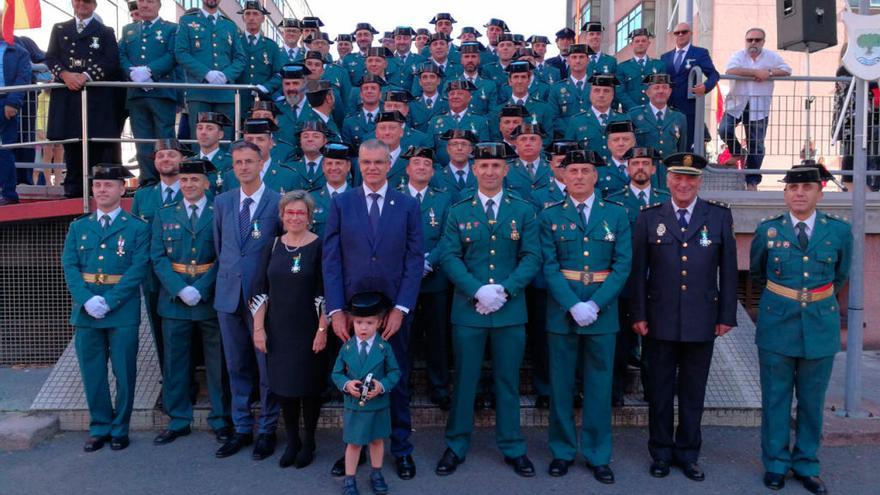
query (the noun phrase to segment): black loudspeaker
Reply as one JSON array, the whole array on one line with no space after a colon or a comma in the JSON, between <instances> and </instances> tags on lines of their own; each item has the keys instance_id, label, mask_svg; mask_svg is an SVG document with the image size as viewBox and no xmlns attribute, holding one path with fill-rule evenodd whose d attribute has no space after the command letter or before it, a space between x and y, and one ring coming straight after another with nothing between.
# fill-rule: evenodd
<instances>
[{"instance_id":1,"label":"black loudspeaker","mask_svg":"<svg viewBox=\"0 0 880 495\"><path fill-rule=\"evenodd\" d=\"M837 25L835 0L777 0L777 13L778 49L805 52L815 52L833 46L837 44Z\"/></svg>"}]
</instances>

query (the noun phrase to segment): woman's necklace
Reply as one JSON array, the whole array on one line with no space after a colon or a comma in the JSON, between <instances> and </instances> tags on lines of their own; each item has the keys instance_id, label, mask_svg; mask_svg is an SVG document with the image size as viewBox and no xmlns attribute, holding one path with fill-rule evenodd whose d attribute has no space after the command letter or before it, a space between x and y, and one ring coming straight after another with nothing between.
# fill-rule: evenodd
<instances>
[{"instance_id":1,"label":"woman's necklace","mask_svg":"<svg viewBox=\"0 0 880 495\"><path fill-rule=\"evenodd\" d=\"M282 244L288 253L297 253L292 259L290 272L295 274L300 273L301 269L301 253L296 252L301 248L300 244L292 248L291 248L283 241ZM298 242L304 239L297 239Z\"/></svg>"}]
</instances>

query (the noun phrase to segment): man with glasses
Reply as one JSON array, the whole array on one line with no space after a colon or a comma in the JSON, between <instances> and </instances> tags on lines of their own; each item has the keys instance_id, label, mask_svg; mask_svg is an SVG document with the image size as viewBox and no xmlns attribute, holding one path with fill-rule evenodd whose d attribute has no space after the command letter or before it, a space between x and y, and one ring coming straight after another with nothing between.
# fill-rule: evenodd
<instances>
[{"instance_id":1,"label":"man with glasses","mask_svg":"<svg viewBox=\"0 0 880 495\"><path fill-rule=\"evenodd\" d=\"M689 150L693 147L695 114L695 100L688 98L688 76L692 67L698 66L702 69L703 75L706 79L700 84L694 86L693 91L696 96L703 96L712 91L719 79L719 75L706 48L692 46L692 33L690 25L686 23L679 23L673 31L675 39L675 47L661 56L666 65L666 71L672 78L672 95L668 103L673 107L686 115L688 125L686 149Z\"/></svg>"},{"instance_id":2,"label":"man with glasses","mask_svg":"<svg viewBox=\"0 0 880 495\"><path fill-rule=\"evenodd\" d=\"M731 58L726 67L726 74L745 77L749 80L732 80L725 107L725 113L718 131L731 154L731 160L733 164L744 156L747 169L761 169L765 150L764 143L768 122L774 83L772 78L791 75L791 67L775 52L764 49L766 34L762 28L752 28L747 31L745 39L745 49L736 52ZM755 192L761 180L761 174L746 175L746 188ZM741 123L747 140L745 150L735 134L736 126Z\"/></svg>"}]
</instances>

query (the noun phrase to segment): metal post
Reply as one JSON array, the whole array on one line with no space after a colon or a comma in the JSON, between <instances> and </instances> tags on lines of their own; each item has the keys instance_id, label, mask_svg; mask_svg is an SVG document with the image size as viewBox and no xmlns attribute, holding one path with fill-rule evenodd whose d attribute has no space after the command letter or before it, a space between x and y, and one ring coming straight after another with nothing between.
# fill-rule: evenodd
<instances>
[{"instance_id":1,"label":"metal post","mask_svg":"<svg viewBox=\"0 0 880 495\"><path fill-rule=\"evenodd\" d=\"M688 77L688 98L695 99L695 120L693 142L693 152L701 156L705 155L705 96L693 94L693 88L697 85L702 83L702 69L698 66L694 66L690 71Z\"/></svg>"},{"instance_id":2,"label":"metal post","mask_svg":"<svg viewBox=\"0 0 880 495\"><path fill-rule=\"evenodd\" d=\"M239 134L241 122L241 97L240 93L237 89L234 93L234 133L232 137L232 141L238 140Z\"/></svg>"},{"instance_id":3,"label":"metal post","mask_svg":"<svg viewBox=\"0 0 880 495\"><path fill-rule=\"evenodd\" d=\"M88 126L87 95L87 86L84 86L81 91L81 128L82 168L83 204L83 213L87 214L90 210L89 193L89 177Z\"/></svg>"},{"instance_id":4,"label":"metal post","mask_svg":"<svg viewBox=\"0 0 880 495\"><path fill-rule=\"evenodd\" d=\"M811 137L811 105L812 101L810 80L806 80L805 117L805 134L804 151L803 155L804 159L813 159ZM806 74L808 78L811 74L810 63L810 47L808 42L807 44L806 59Z\"/></svg>"},{"instance_id":5,"label":"metal post","mask_svg":"<svg viewBox=\"0 0 880 495\"><path fill-rule=\"evenodd\" d=\"M692 33L696 30L693 25L693 0L684 0L683 4L684 8L683 12L684 16L684 21L690 26Z\"/></svg>"}]
</instances>

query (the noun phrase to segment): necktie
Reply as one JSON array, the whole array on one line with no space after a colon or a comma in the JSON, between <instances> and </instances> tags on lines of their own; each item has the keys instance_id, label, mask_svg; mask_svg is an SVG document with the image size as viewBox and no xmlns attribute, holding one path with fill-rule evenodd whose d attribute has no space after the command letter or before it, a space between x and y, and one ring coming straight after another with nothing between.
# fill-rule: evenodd
<instances>
[{"instance_id":1,"label":"necktie","mask_svg":"<svg viewBox=\"0 0 880 495\"><path fill-rule=\"evenodd\" d=\"M608 117L607 113L601 113L600 116L599 115L601 125L604 127L606 126L608 121Z\"/></svg>"},{"instance_id":2,"label":"necktie","mask_svg":"<svg viewBox=\"0 0 880 495\"><path fill-rule=\"evenodd\" d=\"M677 71L680 69L683 59L685 52L685 50L678 50L675 58L674 65L675 70Z\"/></svg>"},{"instance_id":3,"label":"necktie","mask_svg":"<svg viewBox=\"0 0 880 495\"><path fill-rule=\"evenodd\" d=\"M516 100L516 104L520 106L523 106L524 104L524 100L520 98L517 98Z\"/></svg>"},{"instance_id":4,"label":"necktie","mask_svg":"<svg viewBox=\"0 0 880 495\"><path fill-rule=\"evenodd\" d=\"M315 176L317 164L315 164L317 163L312 161L307 163L308 170L307 171L307 177L309 181L313 180Z\"/></svg>"},{"instance_id":5,"label":"necktie","mask_svg":"<svg viewBox=\"0 0 880 495\"><path fill-rule=\"evenodd\" d=\"M463 189L465 187L466 183L465 178L465 174L464 170L459 170L456 172L457 178L458 176L457 181L459 189Z\"/></svg>"},{"instance_id":6,"label":"necktie","mask_svg":"<svg viewBox=\"0 0 880 495\"><path fill-rule=\"evenodd\" d=\"M111 218L108 214L104 214L103 216L102 214L101 221L102 227L105 231L108 228L111 220Z\"/></svg>"},{"instance_id":7,"label":"necktie","mask_svg":"<svg viewBox=\"0 0 880 495\"><path fill-rule=\"evenodd\" d=\"M216 26L217 19L216 15L210 15L209 18L210 21L213 26Z\"/></svg>"},{"instance_id":8,"label":"necktie","mask_svg":"<svg viewBox=\"0 0 880 495\"><path fill-rule=\"evenodd\" d=\"M640 191L638 195L638 197L639 201L645 205L647 205L648 204L646 195L644 191Z\"/></svg>"},{"instance_id":9,"label":"necktie","mask_svg":"<svg viewBox=\"0 0 880 495\"><path fill-rule=\"evenodd\" d=\"M535 166L533 162L527 164L527 169L533 180L535 177Z\"/></svg>"},{"instance_id":10,"label":"necktie","mask_svg":"<svg viewBox=\"0 0 880 495\"><path fill-rule=\"evenodd\" d=\"M369 216L372 230L374 234L377 233L379 220L380 216L380 212L378 202L381 196L377 193L370 193L369 196L372 201L369 211Z\"/></svg>"},{"instance_id":11,"label":"necktie","mask_svg":"<svg viewBox=\"0 0 880 495\"><path fill-rule=\"evenodd\" d=\"M142 31L145 34L149 34L150 29L152 24L150 22L146 21L141 21L143 22Z\"/></svg>"},{"instance_id":12,"label":"necktie","mask_svg":"<svg viewBox=\"0 0 880 495\"><path fill-rule=\"evenodd\" d=\"M331 198L334 198L339 194L338 191L333 191L331 194Z\"/></svg>"},{"instance_id":13,"label":"necktie","mask_svg":"<svg viewBox=\"0 0 880 495\"><path fill-rule=\"evenodd\" d=\"M362 364L366 362L367 356L368 355L367 350L368 342L363 340L360 344L360 348L359 355L361 363Z\"/></svg>"},{"instance_id":14,"label":"necktie","mask_svg":"<svg viewBox=\"0 0 880 495\"><path fill-rule=\"evenodd\" d=\"M496 218L495 212L493 207L494 205L494 199L488 199L486 203L486 212L487 218L490 223L494 223Z\"/></svg>"},{"instance_id":15,"label":"necktie","mask_svg":"<svg viewBox=\"0 0 880 495\"><path fill-rule=\"evenodd\" d=\"M590 63L594 64L597 62L597 58L598 56L594 54L590 56Z\"/></svg>"},{"instance_id":16,"label":"necktie","mask_svg":"<svg viewBox=\"0 0 880 495\"><path fill-rule=\"evenodd\" d=\"M679 224L682 229L683 230L687 228L688 224L687 218L686 217L687 213L687 209L678 209L677 211L679 216L678 221Z\"/></svg>"},{"instance_id":17,"label":"necktie","mask_svg":"<svg viewBox=\"0 0 880 495\"><path fill-rule=\"evenodd\" d=\"M584 86L584 82L582 81L577 81L576 85L578 90L581 91L583 90Z\"/></svg>"},{"instance_id":18,"label":"necktie","mask_svg":"<svg viewBox=\"0 0 880 495\"><path fill-rule=\"evenodd\" d=\"M462 116L461 118L461 114L453 114L453 117L456 122L456 123L460 123Z\"/></svg>"},{"instance_id":19,"label":"necktie","mask_svg":"<svg viewBox=\"0 0 880 495\"><path fill-rule=\"evenodd\" d=\"M418 199L419 203L421 203L423 198L421 192L417 192L416 197L417 201Z\"/></svg>"},{"instance_id":20,"label":"necktie","mask_svg":"<svg viewBox=\"0 0 880 495\"><path fill-rule=\"evenodd\" d=\"M433 105L433 99L427 98L425 98L425 104L428 109L431 109Z\"/></svg>"},{"instance_id":21,"label":"necktie","mask_svg":"<svg viewBox=\"0 0 880 495\"><path fill-rule=\"evenodd\" d=\"M294 53L295 53L294 49L288 49L288 57L289 59L293 59L294 57Z\"/></svg>"},{"instance_id":22,"label":"necktie","mask_svg":"<svg viewBox=\"0 0 880 495\"><path fill-rule=\"evenodd\" d=\"M588 225L587 224L588 219L586 213L587 215L587 207L586 203L582 203L577 205L577 210L583 221L584 226Z\"/></svg>"},{"instance_id":23,"label":"necktie","mask_svg":"<svg viewBox=\"0 0 880 495\"><path fill-rule=\"evenodd\" d=\"M248 37L248 41L251 46L255 45L256 39L255 35L251 34L249 34Z\"/></svg>"},{"instance_id":24,"label":"necktie","mask_svg":"<svg viewBox=\"0 0 880 495\"><path fill-rule=\"evenodd\" d=\"M163 205L167 205L173 202L174 194L173 189L170 187L166 187L166 192L165 197L163 203Z\"/></svg>"},{"instance_id":25,"label":"necktie","mask_svg":"<svg viewBox=\"0 0 880 495\"><path fill-rule=\"evenodd\" d=\"M246 240L251 228L250 221L250 205L254 202L252 198L246 197L242 202L239 218L240 236L242 243Z\"/></svg>"},{"instance_id":26,"label":"necktie","mask_svg":"<svg viewBox=\"0 0 880 495\"><path fill-rule=\"evenodd\" d=\"M640 60L639 61L639 65L642 67L640 68L644 68L646 63L644 58Z\"/></svg>"},{"instance_id":27,"label":"necktie","mask_svg":"<svg viewBox=\"0 0 880 495\"><path fill-rule=\"evenodd\" d=\"M80 33L85 29L85 23L81 21L78 21L77 24L77 32Z\"/></svg>"},{"instance_id":28,"label":"necktie","mask_svg":"<svg viewBox=\"0 0 880 495\"><path fill-rule=\"evenodd\" d=\"M367 113L366 114L366 119L368 124L372 124L373 122L373 114L369 112Z\"/></svg>"},{"instance_id":29,"label":"necktie","mask_svg":"<svg viewBox=\"0 0 880 495\"><path fill-rule=\"evenodd\" d=\"M197 223L199 218L198 213L198 206L194 204L189 206L191 210L190 219L193 231L195 231Z\"/></svg>"},{"instance_id":30,"label":"necktie","mask_svg":"<svg viewBox=\"0 0 880 495\"><path fill-rule=\"evenodd\" d=\"M662 110L658 110L656 114L656 118L659 123L662 123L663 116L663 112Z\"/></svg>"},{"instance_id":31,"label":"necktie","mask_svg":"<svg viewBox=\"0 0 880 495\"><path fill-rule=\"evenodd\" d=\"M809 241L808 237L806 233L806 229L807 225L803 222L798 222L796 226L798 231L797 236L798 241L802 250L806 250L808 246Z\"/></svg>"},{"instance_id":32,"label":"necktie","mask_svg":"<svg viewBox=\"0 0 880 495\"><path fill-rule=\"evenodd\" d=\"M626 169L626 165L624 164L620 164L619 166L618 164L618 169L621 175L622 175L625 177L627 176Z\"/></svg>"}]
</instances>

